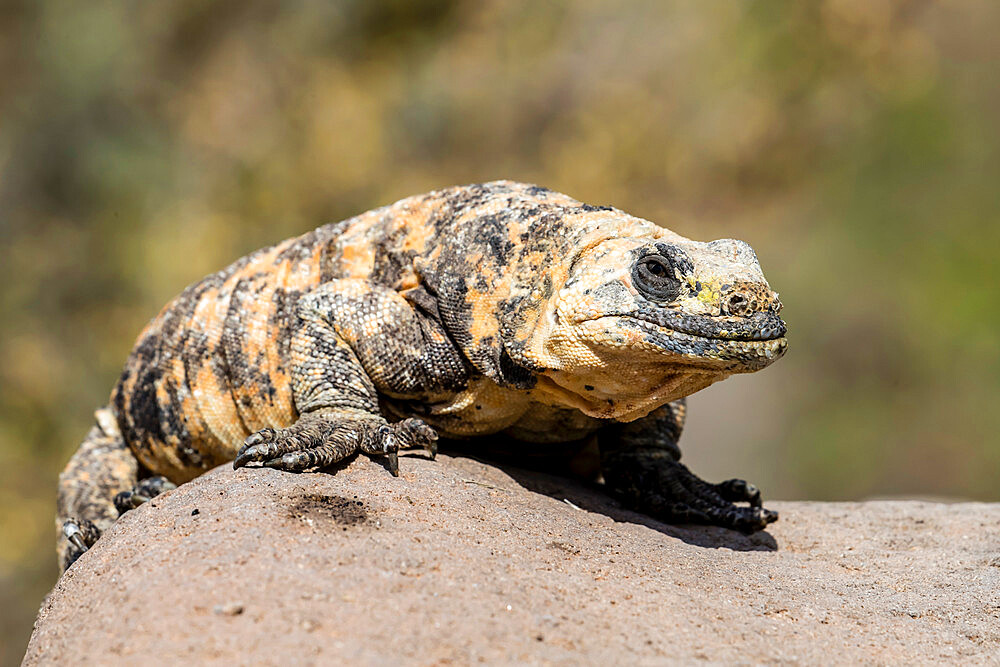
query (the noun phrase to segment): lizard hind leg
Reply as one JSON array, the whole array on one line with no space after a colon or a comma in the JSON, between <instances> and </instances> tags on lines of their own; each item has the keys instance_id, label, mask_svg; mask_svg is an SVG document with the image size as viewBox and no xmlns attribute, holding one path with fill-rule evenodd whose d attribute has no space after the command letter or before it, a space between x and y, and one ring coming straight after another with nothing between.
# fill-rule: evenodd
<instances>
[{"instance_id":1,"label":"lizard hind leg","mask_svg":"<svg viewBox=\"0 0 1000 667\"><path fill-rule=\"evenodd\" d=\"M58 531L57 550L61 567L65 570L91 546L105 530L109 528L120 515L114 501L117 494L133 489L138 482L139 466L137 459L125 443L111 410L106 407L95 412L96 423L60 475L56 522Z\"/></svg>"}]
</instances>

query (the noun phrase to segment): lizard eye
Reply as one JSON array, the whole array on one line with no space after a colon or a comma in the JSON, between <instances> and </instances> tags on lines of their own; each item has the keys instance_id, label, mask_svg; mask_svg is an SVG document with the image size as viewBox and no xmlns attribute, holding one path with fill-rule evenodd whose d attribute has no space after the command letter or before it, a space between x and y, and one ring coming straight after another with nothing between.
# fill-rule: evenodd
<instances>
[{"instance_id":1,"label":"lizard eye","mask_svg":"<svg viewBox=\"0 0 1000 667\"><path fill-rule=\"evenodd\" d=\"M656 301L673 301L680 293L680 282L676 277L675 269L669 258L656 254L651 254L640 258L633 267L632 274L635 287L646 297Z\"/></svg>"}]
</instances>

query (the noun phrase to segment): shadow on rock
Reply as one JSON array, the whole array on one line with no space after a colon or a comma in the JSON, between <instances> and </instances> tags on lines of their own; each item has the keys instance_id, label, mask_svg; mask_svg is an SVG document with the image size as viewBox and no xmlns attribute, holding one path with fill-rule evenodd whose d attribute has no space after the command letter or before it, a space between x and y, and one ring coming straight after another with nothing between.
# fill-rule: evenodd
<instances>
[{"instance_id":1,"label":"shadow on rock","mask_svg":"<svg viewBox=\"0 0 1000 667\"><path fill-rule=\"evenodd\" d=\"M778 543L768 531L759 531L749 535L736 531L715 526L689 525L670 525L638 512L627 510L605 492L603 485L593 482L561 476L553 472L553 468L540 459L538 469L527 469L510 464L508 457L502 455L495 458L474 455L460 449L447 451L451 455L473 459L497 467L528 491L546 495L571 504L583 510L603 514L616 521L639 524L692 545L707 548L725 548L737 551L778 551Z\"/></svg>"}]
</instances>

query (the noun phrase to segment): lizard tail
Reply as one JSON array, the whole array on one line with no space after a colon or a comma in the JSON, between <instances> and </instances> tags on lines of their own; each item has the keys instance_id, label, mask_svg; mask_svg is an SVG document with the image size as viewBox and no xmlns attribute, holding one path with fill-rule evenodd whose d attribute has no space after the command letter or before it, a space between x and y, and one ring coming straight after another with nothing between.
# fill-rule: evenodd
<instances>
[{"instance_id":1,"label":"lizard tail","mask_svg":"<svg viewBox=\"0 0 1000 667\"><path fill-rule=\"evenodd\" d=\"M115 496L120 492L132 489L136 484L139 471L138 461L124 440L112 410L105 406L95 412L96 423L60 475L56 522L58 534L57 549L61 568L65 569L96 540L99 535L112 525L119 515L114 503Z\"/></svg>"}]
</instances>

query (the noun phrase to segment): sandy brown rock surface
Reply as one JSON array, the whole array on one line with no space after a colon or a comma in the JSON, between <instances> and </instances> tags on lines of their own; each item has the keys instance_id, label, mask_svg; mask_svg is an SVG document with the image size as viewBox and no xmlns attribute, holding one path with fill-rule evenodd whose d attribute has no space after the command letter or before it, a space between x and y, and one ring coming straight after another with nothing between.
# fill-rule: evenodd
<instances>
[{"instance_id":1,"label":"sandy brown rock surface","mask_svg":"<svg viewBox=\"0 0 1000 667\"><path fill-rule=\"evenodd\" d=\"M436 463L410 455L401 459L402 478L394 479L381 466L362 457L334 475L219 469L130 513L64 575L42 607L24 660L28 664L179 662L229 664L361 663L460 664L472 663L654 664L672 661L846 663L1000 662L1000 505L903 502L829 503L771 503L783 516L768 532L748 537L720 529L671 527L620 509L599 492L562 479L443 456Z\"/></svg>"}]
</instances>

